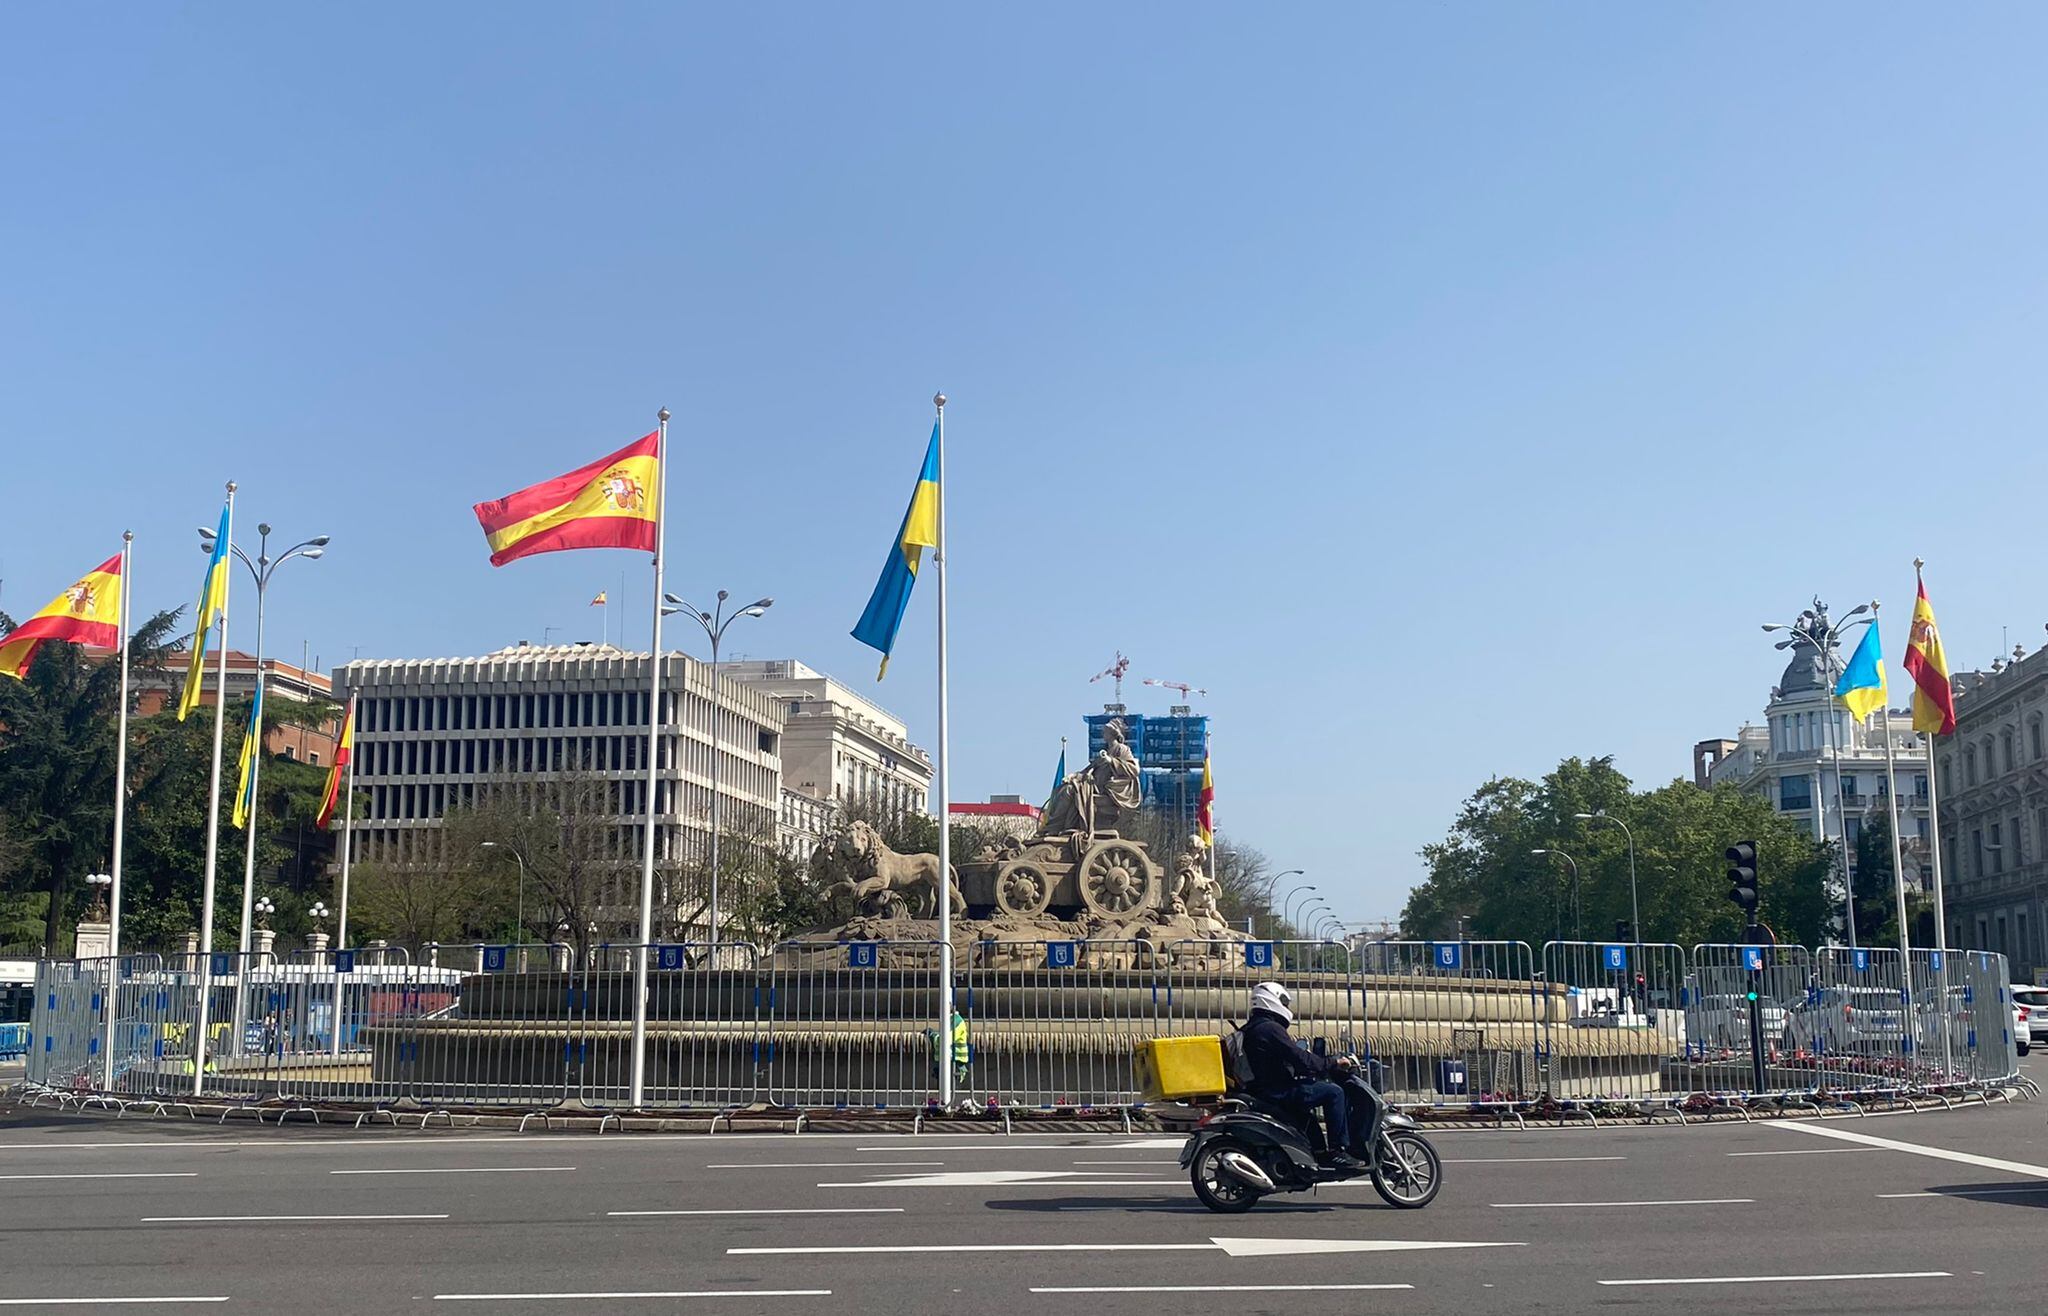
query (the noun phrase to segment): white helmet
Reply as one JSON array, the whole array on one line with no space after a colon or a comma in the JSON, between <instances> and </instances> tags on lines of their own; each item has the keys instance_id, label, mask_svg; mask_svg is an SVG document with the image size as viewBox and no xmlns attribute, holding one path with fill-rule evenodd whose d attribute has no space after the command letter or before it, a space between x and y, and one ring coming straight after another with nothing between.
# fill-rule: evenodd
<instances>
[{"instance_id":1,"label":"white helmet","mask_svg":"<svg viewBox=\"0 0 2048 1316\"><path fill-rule=\"evenodd\" d=\"M1277 1015L1285 1022L1292 1022L1293 1016L1291 994L1286 987L1276 982L1262 982L1252 988L1250 1002L1252 1009L1267 1011Z\"/></svg>"}]
</instances>

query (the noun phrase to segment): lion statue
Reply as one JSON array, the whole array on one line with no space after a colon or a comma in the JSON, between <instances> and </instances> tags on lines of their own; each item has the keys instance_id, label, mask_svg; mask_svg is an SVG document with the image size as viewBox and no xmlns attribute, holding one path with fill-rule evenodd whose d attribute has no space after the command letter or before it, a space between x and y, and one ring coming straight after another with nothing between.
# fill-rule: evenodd
<instances>
[{"instance_id":1,"label":"lion statue","mask_svg":"<svg viewBox=\"0 0 2048 1316\"><path fill-rule=\"evenodd\" d=\"M846 895L856 915L887 918L931 918L937 915L938 857L931 854L904 855L890 849L872 825L856 819L832 837L822 851L825 872L837 878L827 892L828 901ZM960 918L967 911L955 875L947 885L952 915Z\"/></svg>"}]
</instances>

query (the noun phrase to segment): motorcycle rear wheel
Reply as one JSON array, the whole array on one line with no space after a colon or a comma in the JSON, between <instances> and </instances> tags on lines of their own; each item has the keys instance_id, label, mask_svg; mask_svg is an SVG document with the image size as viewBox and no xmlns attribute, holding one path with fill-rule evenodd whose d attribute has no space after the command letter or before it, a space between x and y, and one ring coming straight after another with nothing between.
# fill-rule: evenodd
<instances>
[{"instance_id":1,"label":"motorcycle rear wheel","mask_svg":"<svg viewBox=\"0 0 2048 1316\"><path fill-rule=\"evenodd\" d=\"M1405 1129L1384 1134L1375 1150L1371 1168L1371 1178L1377 1193L1391 1206L1402 1209L1418 1209L1432 1202L1441 1187L1441 1160L1435 1148L1420 1134Z\"/></svg>"},{"instance_id":2,"label":"motorcycle rear wheel","mask_svg":"<svg viewBox=\"0 0 2048 1316\"><path fill-rule=\"evenodd\" d=\"M1204 1145L1191 1166L1191 1181L1197 1197L1207 1209L1215 1213L1236 1214L1250 1210L1259 1199L1259 1193L1224 1173L1220 1167L1221 1157L1227 1153L1249 1154L1249 1149L1234 1139L1218 1138Z\"/></svg>"}]
</instances>

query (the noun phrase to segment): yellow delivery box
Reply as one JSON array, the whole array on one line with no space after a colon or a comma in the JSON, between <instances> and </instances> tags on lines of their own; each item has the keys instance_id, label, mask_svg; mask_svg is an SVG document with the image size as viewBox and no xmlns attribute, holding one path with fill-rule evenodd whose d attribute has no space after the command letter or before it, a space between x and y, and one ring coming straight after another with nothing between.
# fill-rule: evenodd
<instances>
[{"instance_id":1,"label":"yellow delivery box","mask_svg":"<svg viewBox=\"0 0 2048 1316\"><path fill-rule=\"evenodd\" d=\"M1225 1090L1221 1039L1213 1035L1149 1039L1139 1044L1134 1057L1136 1087L1144 1100L1157 1101L1221 1095Z\"/></svg>"}]
</instances>

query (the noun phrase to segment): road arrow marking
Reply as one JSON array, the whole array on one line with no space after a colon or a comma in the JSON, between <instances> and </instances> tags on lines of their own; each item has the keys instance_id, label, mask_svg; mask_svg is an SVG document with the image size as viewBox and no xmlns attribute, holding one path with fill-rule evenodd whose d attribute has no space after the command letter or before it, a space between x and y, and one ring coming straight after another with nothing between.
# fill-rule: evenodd
<instances>
[{"instance_id":1,"label":"road arrow marking","mask_svg":"<svg viewBox=\"0 0 2048 1316\"><path fill-rule=\"evenodd\" d=\"M1212 1238L1202 1243L1059 1243L1037 1244L931 1244L728 1248L727 1255L871 1255L953 1253L1115 1252L1219 1250L1232 1257L1254 1257L1526 1246L1519 1242L1477 1242L1434 1240L1307 1239L1298 1238Z\"/></svg>"}]
</instances>

